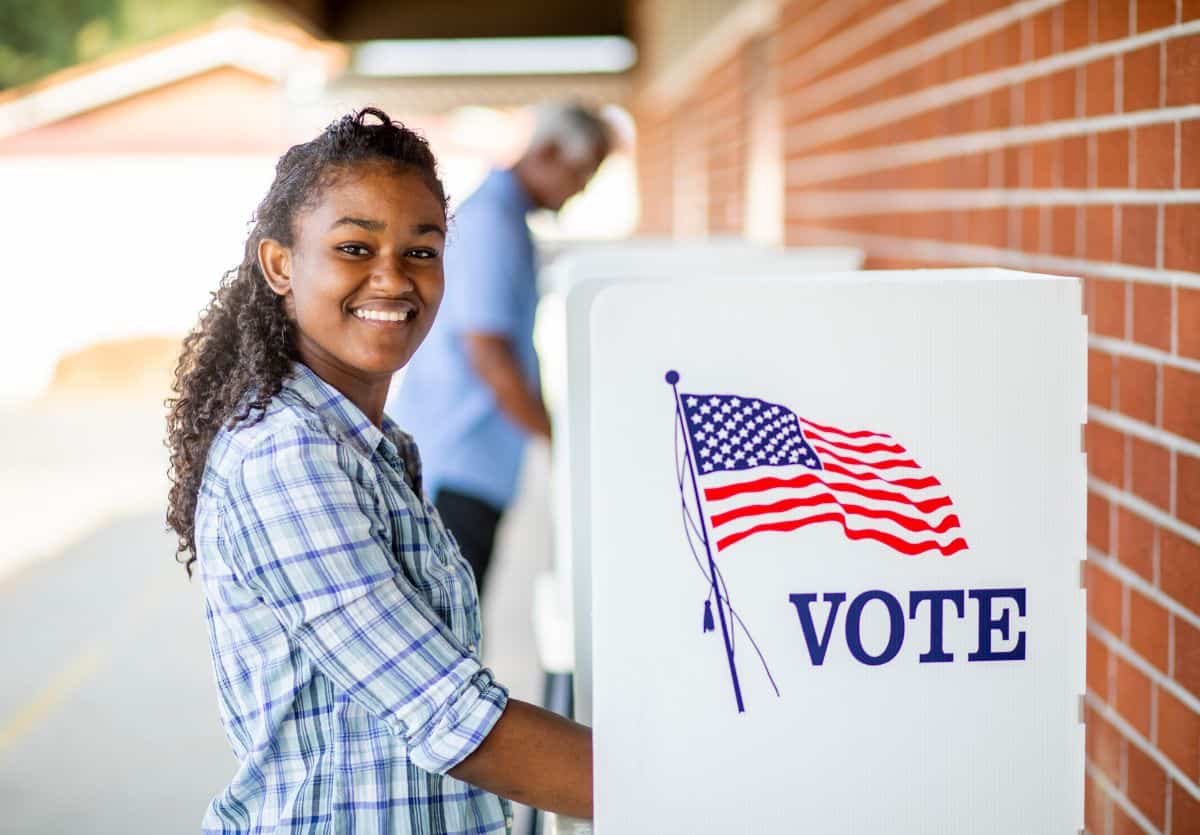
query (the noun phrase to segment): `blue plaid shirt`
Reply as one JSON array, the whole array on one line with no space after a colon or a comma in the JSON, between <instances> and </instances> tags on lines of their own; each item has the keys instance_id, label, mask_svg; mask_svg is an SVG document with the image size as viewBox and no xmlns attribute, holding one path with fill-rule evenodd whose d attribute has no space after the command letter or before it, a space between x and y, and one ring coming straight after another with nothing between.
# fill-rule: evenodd
<instances>
[{"instance_id":1,"label":"blue plaid shirt","mask_svg":"<svg viewBox=\"0 0 1200 835\"><path fill-rule=\"evenodd\" d=\"M444 774L477 748L504 710L508 693L479 662L480 619L477 595L470 567L422 493L418 454L411 439L386 418L381 431L350 401L300 363L260 422L221 430L211 445L196 512L196 549L206 600L208 629L223 726L240 764L230 784L210 805L202 822L205 833L418 833L426 835L511 832L509 802Z\"/></svg>"}]
</instances>

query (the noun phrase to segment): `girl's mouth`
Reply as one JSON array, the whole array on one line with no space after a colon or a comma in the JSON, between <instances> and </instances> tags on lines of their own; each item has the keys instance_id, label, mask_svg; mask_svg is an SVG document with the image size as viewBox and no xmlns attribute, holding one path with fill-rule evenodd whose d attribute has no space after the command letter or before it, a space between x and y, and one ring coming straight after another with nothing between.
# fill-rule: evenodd
<instances>
[{"instance_id":1,"label":"girl's mouth","mask_svg":"<svg viewBox=\"0 0 1200 835\"><path fill-rule=\"evenodd\" d=\"M382 323L402 323L415 316L415 311L408 309L386 311L360 308L352 311L353 316L364 321Z\"/></svg>"}]
</instances>

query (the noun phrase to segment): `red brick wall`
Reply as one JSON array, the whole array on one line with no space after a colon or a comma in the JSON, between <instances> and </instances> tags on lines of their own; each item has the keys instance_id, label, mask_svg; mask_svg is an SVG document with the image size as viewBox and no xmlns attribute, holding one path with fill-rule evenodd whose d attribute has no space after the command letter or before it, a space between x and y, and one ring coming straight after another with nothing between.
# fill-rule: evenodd
<instances>
[{"instance_id":1,"label":"red brick wall","mask_svg":"<svg viewBox=\"0 0 1200 835\"><path fill-rule=\"evenodd\" d=\"M711 73L706 80L699 105L705 114L703 124L709 195L707 203L708 229L709 234L734 235L742 232L746 170L746 154L748 142L750 94L747 73L746 50L742 49Z\"/></svg>"},{"instance_id":2,"label":"red brick wall","mask_svg":"<svg viewBox=\"0 0 1200 835\"><path fill-rule=\"evenodd\" d=\"M655 195L655 199L642 201L639 223L641 234L657 236L671 236L674 224L673 157L675 151L672 122L671 118L659 118L653 108L634 113L638 131L638 160L637 173L639 195Z\"/></svg>"},{"instance_id":3,"label":"red brick wall","mask_svg":"<svg viewBox=\"0 0 1200 835\"><path fill-rule=\"evenodd\" d=\"M755 35L767 39L770 84L746 85L740 50L701 72L670 100L646 80L639 145L644 228L660 234L674 230L661 206L682 192L664 178L662 137L702 111L709 233L739 233L747 172L744 114L765 98L777 101L784 170L784 243L854 243L866 249L869 267L991 265L1083 276L1089 321L1088 530L1087 828L1091 833L1200 833L1200 3L1195 0L895 0L796 0L774 4L774 17Z\"/></svg>"}]
</instances>

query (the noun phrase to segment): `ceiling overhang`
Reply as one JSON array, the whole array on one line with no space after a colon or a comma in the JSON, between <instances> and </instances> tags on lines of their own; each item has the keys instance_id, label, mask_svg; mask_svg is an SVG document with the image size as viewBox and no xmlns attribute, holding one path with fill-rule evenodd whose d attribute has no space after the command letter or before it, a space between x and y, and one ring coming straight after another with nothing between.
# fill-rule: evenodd
<instances>
[{"instance_id":1,"label":"ceiling overhang","mask_svg":"<svg viewBox=\"0 0 1200 835\"><path fill-rule=\"evenodd\" d=\"M383 39L436 39L530 37L629 36L626 3L622 0L506 0L502 2L491 0L402 0L396 2L381 2L370 0L272 0L271 4L302 20L325 38L349 43Z\"/></svg>"}]
</instances>

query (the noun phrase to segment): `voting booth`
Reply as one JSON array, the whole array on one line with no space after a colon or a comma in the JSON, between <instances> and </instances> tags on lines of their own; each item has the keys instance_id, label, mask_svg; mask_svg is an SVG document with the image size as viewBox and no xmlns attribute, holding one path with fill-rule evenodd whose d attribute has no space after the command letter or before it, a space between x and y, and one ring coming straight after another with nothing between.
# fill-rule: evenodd
<instances>
[{"instance_id":1,"label":"voting booth","mask_svg":"<svg viewBox=\"0 0 1200 835\"><path fill-rule=\"evenodd\" d=\"M580 721L591 722L591 696L590 583L589 469L591 452L588 443L590 349L577 335L585 333L593 297L606 286L625 282L646 283L664 280L738 279L751 274L789 280L801 275L858 270L864 258L861 249L839 246L778 249L735 238L716 238L694 243L654 239L639 239L580 247L560 256L541 276L543 295L539 308L537 337L546 401L554 423L553 470L554 569L551 576L540 578L535 588L534 613L535 631L543 668L552 672L568 672L574 675L574 717Z\"/></svg>"},{"instance_id":2,"label":"voting booth","mask_svg":"<svg viewBox=\"0 0 1200 835\"><path fill-rule=\"evenodd\" d=\"M801 275L744 268L737 281L675 274L595 283L568 302L568 360L581 359L587 421L570 423L570 447L586 447L586 466L570 475L585 480L588 582L574 576L589 598L587 618L575 617L575 629L590 651L589 692L595 751L595 832L599 835L650 833L1074 833L1083 824L1084 558L1085 469L1080 440L1085 411L1085 331L1078 280L993 270L949 270Z\"/></svg>"}]
</instances>

